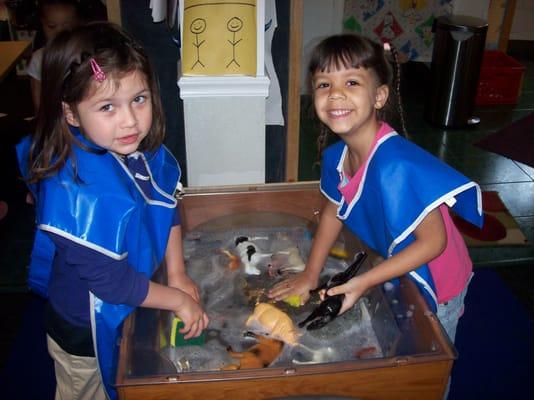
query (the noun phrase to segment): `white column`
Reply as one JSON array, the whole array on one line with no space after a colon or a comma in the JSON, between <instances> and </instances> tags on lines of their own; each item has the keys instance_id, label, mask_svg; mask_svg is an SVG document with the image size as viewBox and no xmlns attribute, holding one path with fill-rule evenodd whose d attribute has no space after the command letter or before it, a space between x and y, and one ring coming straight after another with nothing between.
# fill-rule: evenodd
<instances>
[{"instance_id":1,"label":"white column","mask_svg":"<svg viewBox=\"0 0 534 400\"><path fill-rule=\"evenodd\" d=\"M210 77L182 76L178 82L181 97L184 101L186 156L189 186L203 186L265 183L265 99L268 95L269 79L264 76L224 76Z\"/></svg>"}]
</instances>

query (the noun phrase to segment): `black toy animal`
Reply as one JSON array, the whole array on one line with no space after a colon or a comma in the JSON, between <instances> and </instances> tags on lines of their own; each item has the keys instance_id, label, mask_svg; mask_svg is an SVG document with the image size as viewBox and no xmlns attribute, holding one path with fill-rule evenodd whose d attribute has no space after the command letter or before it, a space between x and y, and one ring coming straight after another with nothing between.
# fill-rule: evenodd
<instances>
[{"instance_id":1,"label":"black toy animal","mask_svg":"<svg viewBox=\"0 0 534 400\"><path fill-rule=\"evenodd\" d=\"M326 298L313 310L307 318L298 324L302 329L305 325L307 330L313 330L321 328L338 316L345 296L344 294L329 296L325 294ZM318 291L324 289L327 291L331 288L345 283L354 277L357 273L367 256L365 252L362 251L357 253L352 264L344 271L333 276L324 284L313 291Z\"/></svg>"}]
</instances>

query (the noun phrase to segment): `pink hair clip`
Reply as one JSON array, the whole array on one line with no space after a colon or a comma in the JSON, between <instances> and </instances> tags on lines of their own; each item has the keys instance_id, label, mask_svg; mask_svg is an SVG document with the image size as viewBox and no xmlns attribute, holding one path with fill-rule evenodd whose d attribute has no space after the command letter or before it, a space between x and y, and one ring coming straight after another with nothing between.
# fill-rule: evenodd
<instances>
[{"instance_id":1,"label":"pink hair clip","mask_svg":"<svg viewBox=\"0 0 534 400\"><path fill-rule=\"evenodd\" d=\"M106 74L104 72L100 67L94 58L90 58L90 64L94 75L94 79L99 83L103 82L106 78Z\"/></svg>"},{"instance_id":2,"label":"pink hair clip","mask_svg":"<svg viewBox=\"0 0 534 400\"><path fill-rule=\"evenodd\" d=\"M391 47L390 43L386 42L384 42L383 45L384 50L389 52L390 50L391 52Z\"/></svg>"}]
</instances>

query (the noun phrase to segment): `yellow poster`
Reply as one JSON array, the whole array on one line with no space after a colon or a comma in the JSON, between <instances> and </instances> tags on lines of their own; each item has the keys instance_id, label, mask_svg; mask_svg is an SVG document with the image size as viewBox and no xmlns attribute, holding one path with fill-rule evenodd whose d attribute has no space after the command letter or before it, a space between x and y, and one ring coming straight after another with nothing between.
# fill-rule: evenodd
<instances>
[{"instance_id":1,"label":"yellow poster","mask_svg":"<svg viewBox=\"0 0 534 400\"><path fill-rule=\"evenodd\" d=\"M256 46L257 42L256 35L256 0L227 1L193 0L184 0L184 6L182 32L182 75L208 75L212 76L229 75L256 75Z\"/></svg>"}]
</instances>

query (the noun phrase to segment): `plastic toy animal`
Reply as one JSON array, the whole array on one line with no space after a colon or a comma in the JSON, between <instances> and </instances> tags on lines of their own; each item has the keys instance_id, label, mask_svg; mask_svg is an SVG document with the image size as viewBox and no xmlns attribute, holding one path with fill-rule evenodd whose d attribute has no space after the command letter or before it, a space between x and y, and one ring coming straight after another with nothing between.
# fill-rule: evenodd
<instances>
[{"instance_id":1,"label":"plastic toy animal","mask_svg":"<svg viewBox=\"0 0 534 400\"><path fill-rule=\"evenodd\" d=\"M298 336L292 320L288 315L271 304L265 303L259 303L255 308L253 314L250 315L246 322L246 326L253 330L257 330L261 333L294 346L297 342Z\"/></svg>"},{"instance_id":2,"label":"plastic toy animal","mask_svg":"<svg viewBox=\"0 0 534 400\"><path fill-rule=\"evenodd\" d=\"M330 255L337 258L344 259L348 258L348 252L342 247L339 246L335 246L331 248L329 252Z\"/></svg>"},{"instance_id":3,"label":"plastic toy animal","mask_svg":"<svg viewBox=\"0 0 534 400\"><path fill-rule=\"evenodd\" d=\"M251 332L246 332L245 336L254 338L259 342L243 352L234 352L231 347L228 347L227 351L232 358L239 360L239 365L231 364L223 368L223 370L245 369L252 368L264 368L269 366L281 353L283 346L283 342L278 340L258 335Z\"/></svg>"},{"instance_id":4,"label":"plastic toy animal","mask_svg":"<svg viewBox=\"0 0 534 400\"><path fill-rule=\"evenodd\" d=\"M298 247L291 247L286 250L277 252L271 256L271 261L268 266L269 275L274 277L278 275L282 275L288 273L295 273L302 272L305 268L305 263L301 257L299 251Z\"/></svg>"},{"instance_id":5,"label":"plastic toy animal","mask_svg":"<svg viewBox=\"0 0 534 400\"><path fill-rule=\"evenodd\" d=\"M293 358L292 362L299 365L314 364L334 361L339 358L338 352L334 348L329 346L325 346L318 349L313 349L306 346L300 343L298 346L299 351L295 354L305 358L302 360L297 358Z\"/></svg>"},{"instance_id":6,"label":"plastic toy animal","mask_svg":"<svg viewBox=\"0 0 534 400\"><path fill-rule=\"evenodd\" d=\"M221 249L221 252L226 255L229 259L229 264L228 262L227 266L231 271L238 269L241 263L238 257L233 254L229 251L225 249Z\"/></svg>"},{"instance_id":7,"label":"plastic toy animal","mask_svg":"<svg viewBox=\"0 0 534 400\"><path fill-rule=\"evenodd\" d=\"M325 294L325 298L311 313L307 318L298 324L302 329L305 325L307 330L313 330L321 328L338 316L345 296L344 294L329 296ZM354 277L363 263L367 256L365 252L362 251L357 253L352 264L344 271L333 276L323 285L322 285L313 291L323 290L327 291L331 288L345 283Z\"/></svg>"},{"instance_id":8,"label":"plastic toy animal","mask_svg":"<svg viewBox=\"0 0 534 400\"><path fill-rule=\"evenodd\" d=\"M257 267L260 263L267 258L270 258L272 254L262 253L259 250L256 244L249 239L249 237L244 236L240 236L235 239L235 243L236 249L238 253L242 263L245 267L245 273L249 275L260 275L261 271Z\"/></svg>"}]
</instances>

